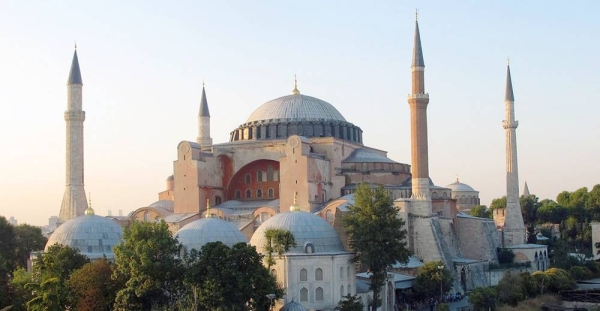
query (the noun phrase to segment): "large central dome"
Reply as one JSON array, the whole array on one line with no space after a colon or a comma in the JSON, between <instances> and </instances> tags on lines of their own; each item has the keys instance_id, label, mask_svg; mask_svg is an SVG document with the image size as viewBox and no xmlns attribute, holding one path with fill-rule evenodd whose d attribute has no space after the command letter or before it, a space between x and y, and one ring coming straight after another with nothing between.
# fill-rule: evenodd
<instances>
[{"instance_id":1,"label":"large central dome","mask_svg":"<svg viewBox=\"0 0 600 311\"><path fill-rule=\"evenodd\" d=\"M281 97L267 102L256 109L246 121L249 122L278 119L285 121L347 121L340 112L332 105L324 101L314 97L303 95L298 93Z\"/></svg>"}]
</instances>

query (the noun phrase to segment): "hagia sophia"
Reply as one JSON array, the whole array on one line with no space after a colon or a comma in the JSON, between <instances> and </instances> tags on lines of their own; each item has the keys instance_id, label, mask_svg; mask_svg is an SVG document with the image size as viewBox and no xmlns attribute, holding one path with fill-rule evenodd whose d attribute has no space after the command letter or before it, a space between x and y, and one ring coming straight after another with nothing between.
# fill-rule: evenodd
<instances>
[{"instance_id":1,"label":"hagia sophia","mask_svg":"<svg viewBox=\"0 0 600 311\"><path fill-rule=\"evenodd\" d=\"M386 151L366 145L359 124L346 119L332 104L301 92L296 82L290 94L269 101L257 107L244 122L231 131L228 142L214 144L211 135L211 118L207 93L203 85L198 116L197 141L181 141L177 146L177 157L173 163L173 174L167 177L165 188L159 192L155 202L136 209L127 216L96 216L85 196L83 174L83 123L86 115L82 108L82 80L76 50L74 55L68 82L68 110L64 113L67 124L67 183L59 218L61 224L50 238L47 247L55 243L77 247L90 258L113 257L112 248L120 239L120 229L133 221L165 221L187 251L200 248L208 242L219 241L229 245L241 242L255 246L258 252L264 253L265 229L276 228L288 230L294 235L297 245L275 261L271 271L286 291L286 296L276 303L283 310L292 310L292 306L309 310L333 310L342 296L358 294L365 306L371 297L367 273L351 261L354 255L341 221L353 201L353 194L360 183L385 189L406 224L409 250L413 253L408 263L393 265L388 283L382 291L383 310L393 310L399 291L411 287L417 268L425 262L439 260L454 274L456 291L466 291L493 283L488 264L497 261L497 247L507 247L514 250L518 262L532 261L534 269L544 270L548 265L546 245L525 244L525 230L519 204L515 130L518 124L514 119L514 99L509 66L507 70L505 131L507 136L507 207L496 212L493 220L469 216L468 210L479 203L479 192L458 180L445 186L438 186L429 178L427 123L429 96L425 91L425 66L419 28L416 20L411 67L412 87L408 100L411 116L411 165L388 158ZM396 113L406 113L405 107Z\"/></svg>"}]
</instances>

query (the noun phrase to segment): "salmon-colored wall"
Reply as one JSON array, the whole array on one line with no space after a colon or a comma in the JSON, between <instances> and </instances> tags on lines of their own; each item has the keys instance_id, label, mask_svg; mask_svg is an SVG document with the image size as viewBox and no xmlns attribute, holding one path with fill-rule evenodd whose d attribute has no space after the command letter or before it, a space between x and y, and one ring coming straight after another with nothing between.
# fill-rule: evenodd
<instances>
[{"instance_id":1,"label":"salmon-colored wall","mask_svg":"<svg viewBox=\"0 0 600 311\"><path fill-rule=\"evenodd\" d=\"M256 200L279 199L279 162L268 160L258 160L248 164L235 173L227 189L227 196L228 200L236 199L236 192L239 191L241 195L239 200ZM273 180L269 181L267 179L267 170L269 165L272 166L274 173ZM268 197L268 189L270 188L274 190L274 197ZM261 171L263 176L262 181L258 181L258 171ZM262 192L262 198L257 198L257 192L260 188ZM250 198L246 197L247 190L251 190L251 194ZM246 183L246 176L250 175L250 183Z\"/></svg>"}]
</instances>

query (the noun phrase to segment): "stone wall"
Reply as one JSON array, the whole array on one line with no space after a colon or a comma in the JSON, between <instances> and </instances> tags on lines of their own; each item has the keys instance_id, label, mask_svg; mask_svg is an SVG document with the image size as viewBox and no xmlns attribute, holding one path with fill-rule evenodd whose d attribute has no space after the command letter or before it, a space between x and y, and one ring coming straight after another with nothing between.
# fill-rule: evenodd
<instances>
[{"instance_id":1,"label":"stone wall","mask_svg":"<svg viewBox=\"0 0 600 311\"><path fill-rule=\"evenodd\" d=\"M500 242L498 239L497 229L493 220L473 217L456 217L456 223L457 233L459 242L459 246L463 253L464 257L477 260L487 261L491 260L496 261L497 259L496 249L500 246Z\"/></svg>"}]
</instances>

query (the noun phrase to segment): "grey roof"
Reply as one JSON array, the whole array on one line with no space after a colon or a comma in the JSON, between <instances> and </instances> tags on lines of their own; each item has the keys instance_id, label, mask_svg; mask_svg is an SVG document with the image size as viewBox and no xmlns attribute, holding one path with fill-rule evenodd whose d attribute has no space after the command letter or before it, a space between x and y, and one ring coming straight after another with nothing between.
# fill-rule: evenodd
<instances>
[{"instance_id":1,"label":"grey roof","mask_svg":"<svg viewBox=\"0 0 600 311\"><path fill-rule=\"evenodd\" d=\"M371 291L370 288L370 284L368 281L357 278L356 281L356 293L367 293Z\"/></svg>"},{"instance_id":2,"label":"grey roof","mask_svg":"<svg viewBox=\"0 0 600 311\"><path fill-rule=\"evenodd\" d=\"M206 243L219 241L230 247L240 242L247 243L247 239L238 228L228 222L214 217L209 217L196 220L186 225L177 232L176 235L179 241L188 252L192 249L200 250Z\"/></svg>"},{"instance_id":3,"label":"grey roof","mask_svg":"<svg viewBox=\"0 0 600 311\"><path fill-rule=\"evenodd\" d=\"M167 216L164 218L165 222L170 223L178 223L184 220L194 216L198 215L198 213L176 213Z\"/></svg>"},{"instance_id":4,"label":"grey roof","mask_svg":"<svg viewBox=\"0 0 600 311\"><path fill-rule=\"evenodd\" d=\"M413 53L412 66L419 67L425 67L424 63L423 54L421 43L418 21L415 21L415 31L414 38Z\"/></svg>"},{"instance_id":5,"label":"grey roof","mask_svg":"<svg viewBox=\"0 0 600 311\"><path fill-rule=\"evenodd\" d=\"M80 68L78 60L77 51L75 50L74 54L67 84L82 84L82 80L81 75Z\"/></svg>"},{"instance_id":6,"label":"grey roof","mask_svg":"<svg viewBox=\"0 0 600 311\"><path fill-rule=\"evenodd\" d=\"M280 310L281 311L308 311L308 309L303 306L299 303L295 302L292 298L292 301L283 306Z\"/></svg>"},{"instance_id":7,"label":"grey roof","mask_svg":"<svg viewBox=\"0 0 600 311\"><path fill-rule=\"evenodd\" d=\"M201 102L199 112L199 116L203 116L210 117L210 115L207 101L206 96L205 89L203 85L202 91Z\"/></svg>"},{"instance_id":8,"label":"grey roof","mask_svg":"<svg viewBox=\"0 0 600 311\"><path fill-rule=\"evenodd\" d=\"M541 248L545 248L549 247L547 245L533 244L517 244L519 245L515 245L506 247L506 248L511 249L530 249Z\"/></svg>"},{"instance_id":9,"label":"grey roof","mask_svg":"<svg viewBox=\"0 0 600 311\"><path fill-rule=\"evenodd\" d=\"M172 212L174 211L174 201L170 200L159 200L149 205L148 207L155 208L159 208Z\"/></svg>"},{"instance_id":10,"label":"grey roof","mask_svg":"<svg viewBox=\"0 0 600 311\"><path fill-rule=\"evenodd\" d=\"M360 148L353 151L347 158L342 161L345 163L399 163L392 160L383 154L379 152L366 148Z\"/></svg>"},{"instance_id":11,"label":"grey roof","mask_svg":"<svg viewBox=\"0 0 600 311\"><path fill-rule=\"evenodd\" d=\"M346 121L342 115L335 107L328 103L315 97L299 94L292 94L272 100L262 105L255 110L246 121L248 122L261 121L265 120L276 119L291 121L319 121L323 120L328 121Z\"/></svg>"},{"instance_id":12,"label":"grey roof","mask_svg":"<svg viewBox=\"0 0 600 311\"><path fill-rule=\"evenodd\" d=\"M288 230L293 234L297 246L290 249L288 253L305 253L304 248L307 243L311 243L314 247L314 253L335 253L346 252L339 236L333 227L324 219L314 214L302 211L293 211L278 214L263 222L255 232L250 240L250 244L256 247L258 253L264 253L265 237L265 231L271 228Z\"/></svg>"},{"instance_id":13,"label":"grey roof","mask_svg":"<svg viewBox=\"0 0 600 311\"><path fill-rule=\"evenodd\" d=\"M70 220L59 226L52 234L48 240L45 248L47 251L49 247L57 243L63 245L79 249L81 253L92 259L106 257L110 259L114 258L113 247L120 243L122 234L122 227L114 221L105 217L94 215L84 215Z\"/></svg>"},{"instance_id":14,"label":"grey roof","mask_svg":"<svg viewBox=\"0 0 600 311\"><path fill-rule=\"evenodd\" d=\"M514 101L514 97L512 83L510 70L510 66L508 64L507 67L507 77L506 84L505 97L505 101Z\"/></svg>"},{"instance_id":15,"label":"grey roof","mask_svg":"<svg viewBox=\"0 0 600 311\"><path fill-rule=\"evenodd\" d=\"M448 188L452 190L453 191L460 192L458 191L476 192L472 187L466 184L457 181L453 183L446 186L446 188Z\"/></svg>"}]
</instances>

